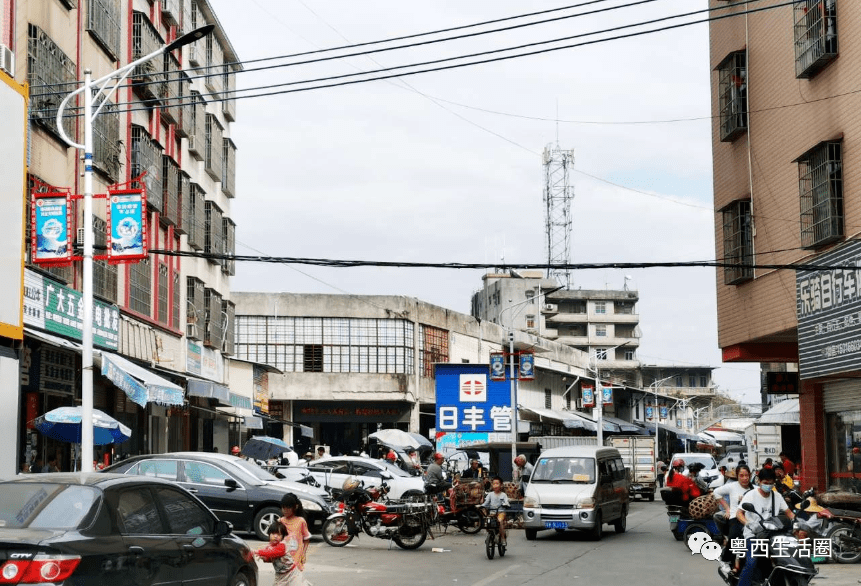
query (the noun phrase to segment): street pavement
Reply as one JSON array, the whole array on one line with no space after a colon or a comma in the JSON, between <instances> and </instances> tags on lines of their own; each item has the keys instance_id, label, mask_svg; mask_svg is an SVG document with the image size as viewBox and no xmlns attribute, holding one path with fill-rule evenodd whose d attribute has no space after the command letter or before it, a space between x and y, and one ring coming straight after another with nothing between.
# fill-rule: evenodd
<instances>
[{"instance_id":1,"label":"street pavement","mask_svg":"<svg viewBox=\"0 0 861 586\"><path fill-rule=\"evenodd\" d=\"M508 540L509 547L506 557L487 560L484 549L484 533L466 535L453 528L428 540L418 550L406 551L387 541L363 535L344 548L330 547L318 536L313 536L307 559L306 577L313 585L346 584L353 586L378 586L382 583L436 586L501 586L575 584L598 584L605 586L634 583L638 586L673 586L683 584L695 586L718 586L724 584L717 573L717 563L692 554L685 543L675 540L669 530L664 504L659 502L634 501L629 514L626 533L618 535L607 525L602 541L590 541L585 534L570 532L561 534L551 531L540 532L536 541L526 541L523 531L511 531ZM818 565L820 573L812 582L812 586L859 586L861 582L861 564L847 565L831 563ZM272 586L274 579L273 565L259 562L260 586ZM253 550L263 546L262 542L248 541Z\"/></svg>"}]
</instances>

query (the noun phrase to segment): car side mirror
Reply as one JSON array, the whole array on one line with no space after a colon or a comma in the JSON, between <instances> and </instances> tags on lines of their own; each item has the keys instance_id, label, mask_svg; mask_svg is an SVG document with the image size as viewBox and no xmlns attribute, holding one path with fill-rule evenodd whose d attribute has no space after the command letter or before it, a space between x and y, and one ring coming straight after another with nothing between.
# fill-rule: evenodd
<instances>
[{"instance_id":1,"label":"car side mirror","mask_svg":"<svg viewBox=\"0 0 861 586\"><path fill-rule=\"evenodd\" d=\"M228 535L232 532L233 528L232 524L228 521L218 520L215 527L215 536L220 538Z\"/></svg>"},{"instance_id":2,"label":"car side mirror","mask_svg":"<svg viewBox=\"0 0 861 586\"><path fill-rule=\"evenodd\" d=\"M382 470L384 471L381 471L380 475L382 478L392 480L393 476L391 472L387 470Z\"/></svg>"},{"instance_id":3,"label":"car side mirror","mask_svg":"<svg viewBox=\"0 0 861 586\"><path fill-rule=\"evenodd\" d=\"M226 478L224 481L225 486L229 488L230 489L234 489L238 488L238 484L235 479L231 478Z\"/></svg>"}]
</instances>

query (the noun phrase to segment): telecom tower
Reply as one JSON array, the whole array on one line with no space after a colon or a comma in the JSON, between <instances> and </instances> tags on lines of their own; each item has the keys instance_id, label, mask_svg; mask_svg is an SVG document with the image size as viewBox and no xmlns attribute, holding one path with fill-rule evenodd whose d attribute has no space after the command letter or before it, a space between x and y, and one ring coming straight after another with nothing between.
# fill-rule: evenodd
<instances>
[{"instance_id":1,"label":"telecom tower","mask_svg":"<svg viewBox=\"0 0 861 586\"><path fill-rule=\"evenodd\" d=\"M571 206L574 188L569 185L569 169L574 163L574 150L560 150L557 140L556 146L546 145L543 154L545 181L543 197L545 208L545 217L547 252L547 264L568 264L570 260ZM546 277L555 279L557 283L566 289L570 289L570 269L548 268Z\"/></svg>"}]
</instances>

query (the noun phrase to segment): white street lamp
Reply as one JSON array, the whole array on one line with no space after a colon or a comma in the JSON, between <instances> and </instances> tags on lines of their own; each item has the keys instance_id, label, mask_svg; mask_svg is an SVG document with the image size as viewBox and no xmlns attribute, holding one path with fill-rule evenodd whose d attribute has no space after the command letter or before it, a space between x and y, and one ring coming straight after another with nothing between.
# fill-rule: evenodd
<instances>
[{"instance_id":1,"label":"white street lamp","mask_svg":"<svg viewBox=\"0 0 861 586\"><path fill-rule=\"evenodd\" d=\"M595 366L594 370L595 374L595 408L592 410L594 415L594 409L598 409L597 428L597 434L596 438L598 447L603 446L603 393L600 382L599 363L596 348L595 356ZM609 348L604 349L604 352L608 353L629 344L626 341L625 343Z\"/></svg>"},{"instance_id":2,"label":"white street lamp","mask_svg":"<svg viewBox=\"0 0 861 586\"><path fill-rule=\"evenodd\" d=\"M663 382L673 378L677 375L674 375L657 380L650 384L648 388L653 389L654 393L654 402L655 432L655 459L658 460L659 456L659 428L658 385Z\"/></svg>"},{"instance_id":3,"label":"white street lamp","mask_svg":"<svg viewBox=\"0 0 861 586\"><path fill-rule=\"evenodd\" d=\"M203 38L215 28L210 24L183 35L174 41L96 80L92 81L90 68L84 70L84 85L66 96L58 108L56 121L58 130L63 140L71 146L84 152L84 202L83 223L84 233L82 299L83 303L82 346L82 392L81 472L93 472L93 267L93 188L92 184L93 140L93 121L107 100L137 66ZM84 144L73 142L65 133L62 122L64 109L69 100L80 93L84 93ZM92 86L98 86L95 98L103 96L94 111ZM103 94L111 81L115 83Z\"/></svg>"}]
</instances>

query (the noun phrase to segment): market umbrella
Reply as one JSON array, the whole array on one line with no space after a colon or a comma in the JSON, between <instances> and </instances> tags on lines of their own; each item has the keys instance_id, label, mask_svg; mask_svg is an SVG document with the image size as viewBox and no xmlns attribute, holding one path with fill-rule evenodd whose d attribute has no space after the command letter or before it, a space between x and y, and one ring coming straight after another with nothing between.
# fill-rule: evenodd
<instances>
[{"instance_id":1,"label":"market umbrella","mask_svg":"<svg viewBox=\"0 0 861 586\"><path fill-rule=\"evenodd\" d=\"M418 441L414 436L407 432L397 429L383 429L368 435L368 437L376 439L380 443L386 444L391 447L410 448L418 448L422 446L423 442Z\"/></svg>"},{"instance_id":2,"label":"market umbrella","mask_svg":"<svg viewBox=\"0 0 861 586\"><path fill-rule=\"evenodd\" d=\"M72 443L81 443L81 433L82 423L81 407L60 407L38 417L34 421L34 425L39 432L46 436L60 441ZM132 430L100 410L93 409L93 445L103 445L124 442L131 438Z\"/></svg>"},{"instance_id":3,"label":"market umbrella","mask_svg":"<svg viewBox=\"0 0 861 586\"><path fill-rule=\"evenodd\" d=\"M274 457L279 456L284 452L289 452L293 450L282 440L277 438L266 436L254 436L247 441L241 451L242 455L258 460L268 460Z\"/></svg>"}]
</instances>

